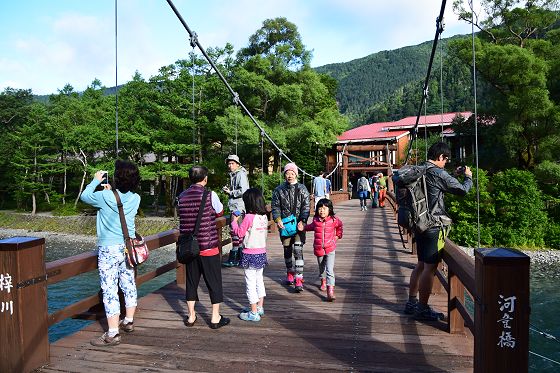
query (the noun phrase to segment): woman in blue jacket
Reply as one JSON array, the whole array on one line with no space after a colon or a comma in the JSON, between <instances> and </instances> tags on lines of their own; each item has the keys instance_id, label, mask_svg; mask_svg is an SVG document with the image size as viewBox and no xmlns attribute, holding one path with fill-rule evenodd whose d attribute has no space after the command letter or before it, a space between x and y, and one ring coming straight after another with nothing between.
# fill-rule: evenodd
<instances>
[{"instance_id":1,"label":"woman in blue jacket","mask_svg":"<svg viewBox=\"0 0 560 373\"><path fill-rule=\"evenodd\" d=\"M137 303L137 291L134 276L134 270L128 267L125 260L125 244L116 199L109 183L103 185L103 190L96 192L95 189L102 183L105 172L97 171L92 181L85 189L80 198L84 202L98 209L96 223L97 230L98 264L104 306L108 324L108 331L98 338L91 341L93 346L111 346L118 345L121 340L119 329L129 333L134 330L133 319ZM138 186L140 180L137 165L127 161L117 160L115 164L114 179L114 187L117 191L121 200L130 237L135 237L135 218L140 202L140 196L132 191ZM126 317L119 323L120 307L118 292L119 285L123 292L126 306Z\"/></svg>"}]
</instances>

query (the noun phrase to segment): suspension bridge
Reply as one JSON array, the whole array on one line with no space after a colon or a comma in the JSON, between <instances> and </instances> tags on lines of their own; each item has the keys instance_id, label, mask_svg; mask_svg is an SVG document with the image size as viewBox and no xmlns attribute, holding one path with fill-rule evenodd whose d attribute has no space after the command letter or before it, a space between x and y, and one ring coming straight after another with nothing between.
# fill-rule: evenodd
<instances>
[{"instance_id":1,"label":"suspension bridge","mask_svg":"<svg viewBox=\"0 0 560 373\"><path fill-rule=\"evenodd\" d=\"M529 258L517 252L503 249L486 249L478 252L474 260L449 240L445 243L443 264L431 303L447 315L446 321L420 322L403 313L410 273L416 262L413 239L405 233L403 246L392 206L360 212L358 200L348 200L348 193L338 193L334 196L336 213L345 224L345 234L337 249L336 272L336 301L331 303L319 289L317 264L308 243L305 252L305 291L298 294L282 283L285 273L281 244L276 232L270 232L268 239L269 266L265 270L265 315L259 323L248 323L236 318L246 303L243 271L238 268L222 269L225 300L221 314L232 319L231 324L218 330L209 329L209 299L204 287L197 312L201 316L194 327L188 329L183 323L187 311L184 292L184 267L170 257L170 262L137 278L138 285L169 271L176 271L176 281L140 299L135 319L136 331L123 336L122 344L114 348L93 347L88 343L105 328L100 295L89 297L49 314L47 308L47 286L97 268L96 253L92 252L44 264L44 239L18 237L0 241L2 272L12 274L13 316L0 319L0 335L5 343L0 353L0 372L26 372L35 369L42 372L151 371L245 372L250 371L282 372L325 371L377 371L390 372L413 371L502 372L526 371L528 362L529 280ZM49 344L47 327L69 317L98 320L81 331ZM171 230L147 238L150 249L154 250L175 242L179 232ZM505 297L515 297L515 309L500 310L500 302ZM223 217L216 220L220 232L229 222ZM475 301L469 306L466 301L470 295ZM504 317L511 318L505 326L503 321ZM228 238L221 245L230 243Z\"/></svg>"}]
</instances>

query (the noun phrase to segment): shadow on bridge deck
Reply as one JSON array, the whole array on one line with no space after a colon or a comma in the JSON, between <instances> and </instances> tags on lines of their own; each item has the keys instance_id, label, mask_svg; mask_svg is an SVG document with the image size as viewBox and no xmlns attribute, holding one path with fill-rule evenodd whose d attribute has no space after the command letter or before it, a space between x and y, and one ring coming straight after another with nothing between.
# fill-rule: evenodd
<instances>
[{"instance_id":1,"label":"shadow on bridge deck","mask_svg":"<svg viewBox=\"0 0 560 373\"><path fill-rule=\"evenodd\" d=\"M344 224L344 237L338 244L335 267L337 301L330 303L325 301L325 294L319 291L316 259L312 252L310 235L305 250L305 291L298 294L282 284L285 274L282 248L276 234L269 235L269 265L265 270L266 297L265 302L265 315L260 323L247 323L236 317L246 303L243 272L240 268L223 269L224 295L226 299L221 312L232 319L231 325L215 331L209 328L209 300L205 287L200 291L201 303L197 304L198 320L194 327L186 328L181 321L187 316L183 290L174 283L140 299L135 323L136 331L130 335L123 335L121 345L111 348L94 348L88 341L98 336L103 327L96 323L51 345L51 364L41 371L106 372L141 371L163 372L180 371L213 372L251 372L372 371L381 372L472 371L473 339L464 335L452 335L445 332L445 323L419 323L401 313L407 297L408 278L416 258L403 250L390 207L361 212L357 199L335 205L335 209ZM446 313L447 297L446 293L431 297L434 307Z\"/></svg>"}]
</instances>

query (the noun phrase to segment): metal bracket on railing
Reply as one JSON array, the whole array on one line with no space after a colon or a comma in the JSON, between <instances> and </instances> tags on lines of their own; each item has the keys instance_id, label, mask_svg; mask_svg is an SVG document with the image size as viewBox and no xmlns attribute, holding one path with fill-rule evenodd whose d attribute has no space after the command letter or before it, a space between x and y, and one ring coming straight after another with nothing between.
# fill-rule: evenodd
<instances>
[{"instance_id":1,"label":"metal bracket on railing","mask_svg":"<svg viewBox=\"0 0 560 373\"><path fill-rule=\"evenodd\" d=\"M19 289L27 287L47 280L47 276L46 274L41 276L30 279L17 283L16 288Z\"/></svg>"},{"instance_id":2,"label":"metal bracket on railing","mask_svg":"<svg viewBox=\"0 0 560 373\"><path fill-rule=\"evenodd\" d=\"M60 274L62 270L58 269L53 271L49 272L44 275L40 276L17 283L16 288L19 289L27 287L45 281L50 277L53 277Z\"/></svg>"}]
</instances>

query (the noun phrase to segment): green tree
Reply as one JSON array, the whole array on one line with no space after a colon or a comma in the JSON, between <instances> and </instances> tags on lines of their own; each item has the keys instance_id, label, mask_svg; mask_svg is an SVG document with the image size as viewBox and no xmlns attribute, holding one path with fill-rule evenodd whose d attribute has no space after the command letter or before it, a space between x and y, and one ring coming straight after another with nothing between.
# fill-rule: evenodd
<instances>
[{"instance_id":1,"label":"green tree","mask_svg":"<svg viewBox=\"0 0 560 373\"><path fill-rule=\"evenodd\" d=\"M272 19L268 19L264 21L262 27L249 37L249 45L239 51L238 57L243 60L255 56L260 56L269 59L272 63L273 68L280 66L284 68L297 69L308 66L311 58L311 52L306 50L296 25L290 22L284 17L279 17Z\"/></svg>"},{"instance_id":2,"label":"green tree","mask_svg":"<svg viewBox=\"0 0 560 373\"><path fill-rule=\"evenodd\" d=\"M518 248L525 247L542 248L545 244L544 238L548 220L547 216L544 210L544 205L541 194L533 174L527 171L514 169L498 172L492 179L492 190L491 195L494 202L496 214L496 221L493 227L495 244Z\"/></svg>"}]
</instances>

